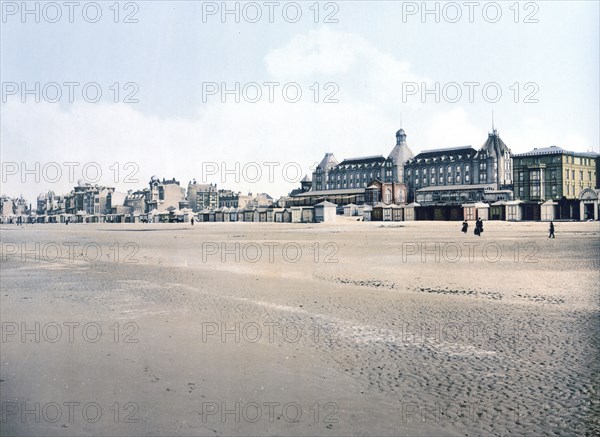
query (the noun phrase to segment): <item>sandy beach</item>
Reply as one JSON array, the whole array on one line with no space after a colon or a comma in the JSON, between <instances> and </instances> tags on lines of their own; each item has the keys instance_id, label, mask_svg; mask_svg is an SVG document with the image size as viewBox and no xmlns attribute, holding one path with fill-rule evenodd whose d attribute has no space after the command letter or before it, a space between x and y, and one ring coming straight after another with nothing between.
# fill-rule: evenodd
<instances>
[{"instance_id":1,"label":"sandy beach","mask_svg":"<svg viewBox=\"0 0 600 437\"><path fill-rule=\"evenodd\" d=\"M598 222L556 223L556 239L548 239L547 223L486 222L483 235L462 234L458 222L365 222L341 218L331 224L252 223L138 224L2 225L1 310L2 333L0 373L2 435L299 435L597 435L600 431L600 358L599 307L600 229Z\"/></svg>"}]
</instances>

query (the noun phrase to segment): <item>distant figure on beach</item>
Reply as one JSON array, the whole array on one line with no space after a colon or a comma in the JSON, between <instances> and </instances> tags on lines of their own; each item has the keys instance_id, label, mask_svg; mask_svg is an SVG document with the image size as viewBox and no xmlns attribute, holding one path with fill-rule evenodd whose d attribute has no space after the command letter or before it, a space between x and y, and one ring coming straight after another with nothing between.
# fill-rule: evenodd
<instances>
[{"instance_id":1,"label":"distant figure on beach","mask_svg":"<svg viewBox=\"0 0 600 437\"><path fill-rule=\"evenodd\" d=\"M191 220L191 226L195 225L194 224L194 219L192 216L190 222Z\"/></svg>"},{"instance_id":2,"label":"distant figure on beach","mask_svg":"<svg viewBox=\"0 0 600 437\"><path fill-rule=\"evenodd\" d=\"M553 221L550 221L549 230L549 237L547 238L555 238L554 231L555 233Z\"/></svg>"},{"instance_id":3,"label":"distant figure on beach","mask_svg":"<svg viewBox=\"0 0 600 437\"><path fill-rule=\"evenodd\" d=\"M69 224L69 220L68 218L65 222L65 225L68 225Z\"/></svg>"},{"instance_id":4,"label":"distant figure on beach","mask_svg":"<svg viewBox=\"0 0 600 437\"><path fill-rule=\"evenodd\" d=\"M464 222L463 220L462 227L461 231L466 234L468 230L468 222L465 220Z\"/></svg>"},{"instance_id":5,"label":"distant figure on beach","mask_svg":"<svg viewBox=\"0 0 600 437\"><path fill-rule=\"evenodd\" d=\"M481 218L477 218L475 226L474 234L480 236L483 231L483 221Z\"/></svg>"}]
</instances>

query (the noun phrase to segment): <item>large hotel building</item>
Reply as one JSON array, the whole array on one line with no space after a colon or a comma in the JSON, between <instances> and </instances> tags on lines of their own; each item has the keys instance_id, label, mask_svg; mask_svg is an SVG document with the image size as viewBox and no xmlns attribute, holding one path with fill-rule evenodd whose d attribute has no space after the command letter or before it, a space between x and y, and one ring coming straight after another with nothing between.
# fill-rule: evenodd
<instances>
[{"instance_id":1,"label":"large hotel building","mask_svg":"<svg viewBox=\"0 0 600 437\"><path fill-rule=\"evenodd\" d=\"M346 159L339 162L332 153L326 153L310 178L304 178L299 189L293 191L286 201L286 205L313 205L326 200L338 205L359 204L375 205L379 203L390 205L412 204L419 208L419 219L457 220L463 218L462 206L466 204L479 204L483 202L491 206L517 203L522 211L522 219L539 220L541 216L541 204L546 202L546 207L551 209L553 217L567 219L598 219L598 204L600 200L599 154L592 152L581 153L569 152L555 146L533 150L527 153L514 155L493 127L492 131L479 149L468 146L427 150L415 155L407 145L405 131L401 128L396 134L396 144L387 158L381 155Z\"/></svg>"},{"instance_id":2,"label":"large hotel building","mask_svg":"<svg viewBox=\"0 0 600 437\"><path fill-rule=\"evenodd\" d=\"M304 184L302 189L291 192L291 203L301 205L315 204L324 200L339 204L373 204L380 202L387 204L402 204L416 201L422 205L453 204L457 205L471 201L510 199L512 195L512 171L510 151L494 129L480 149L476 150L469 146L425 151L415 156L407 144L405 131L401 129L396 132L396 144L386 159L382 155L345 159L339 163L332 153L326 153L324 157L313 173L312 186Z\"/></svg>"},{"instance_id":3,"label":"large hotel building","mask_svg":"<svg viewBox=\"0 0 600 437\"><path fill-rule=\"evenodd\" d=\"M469 202L509 200L512 198L512 167L510 150L499 136L498 131L494 129L480 149L476 150L470 146L423 151L419 154L405 163L405 179L409 189L409 199L414 200L421 205L460 204Z\"/></svg>"},{"instance_id":4,"label":"large hotel building","mask_svg":"<svg viewBox=\"0 0 600 437\"><path fill-rule=\"evenodd\" d=\"M313 172L312 185L308 179L303 180L302 188L292 193L290 204L305 205L312 205L325 200L334 203L343 205L353 203L357 204L378 202L382 200L387 203L401 204L407 201L407 190L404 181L404 163L413 156L412 151L407 147L405 130L401 129L396 134L396 144L387 157L381 155L344 159L341 163L336 159L333 153L327 153Z\"/></svg>"}]
</instances>

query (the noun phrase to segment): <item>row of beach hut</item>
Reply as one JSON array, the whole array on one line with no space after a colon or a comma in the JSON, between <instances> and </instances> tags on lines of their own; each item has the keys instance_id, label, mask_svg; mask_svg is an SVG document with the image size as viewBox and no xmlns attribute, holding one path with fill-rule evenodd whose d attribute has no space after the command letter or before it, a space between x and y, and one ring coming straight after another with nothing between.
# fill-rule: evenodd
<instances>
[{"instance_id":1,"label":"row of beach hut","mask_svg":"<svg viewBox=\"0 0 600 437\"><path fill-rule=\"evenodd\" d=\"M192 217L201 222L258 222L303 223L329 222L335 219L338 208L334 203L324 201L313 206L295 206L282 208L272 207L229 208L225 207L214 210L204 210L194 214L191 209L159 211L155 210L145 214L121 214L89 215L79 212L75 214L37 215L0 217L0 223L129 223L150 222L157 223L180 222L189 222ZM380 202L372 206L348 204L339 207L339 212L349 217L357 216L367 221L458 220L472 221L476 219L509 221L536 220L548 221L563 218L564 213L559 203L551 200L535 203L527 203L519 200L499 201L490 204L481 202L459 205L421 205L415 202L405 205L387 204ZM577 209L581 217L575 219L597 219L599 214L597 208L598 201L593 198L594 203L586 210L586 205L566 205L572 210ZM572 216L574 211L566 212Z\"/></svg>"},{"instance_id":2,"label":"row of beach hut","mask_svg":"<svg viewBox=\"0 0 600 437\"><path fill-rule=\"evenodd\" d=\"M224 207L214 210L202 210L197 215L198 221L205 222L267 222L290 223L303 223L326 222L334 220L336 215L336 204L325 201L313 206L302 206L282 208L233 208Z\"/></svg>"},{"instance_id":3,"label":"row of beach hut","mask_svg":"<svg viewBox=\"0 0 600 437\"><path fill-rule=\"evenodd\" d=\"M536 220L549 221L557 218L557 203L550 200L535 205L516 200L510 201L500 201L490 204L481 202L459 205L423 206L416 202L406 205L394 205L379 203L371 207L367 205L362 206L348 205L344 209L344 215L350 216L362 214L364 221L397 221L434 220L444 216L448 220L463 220L472 221L478 218L485 220L498 220L507 221Z\"/></svg>"}]
</instances>

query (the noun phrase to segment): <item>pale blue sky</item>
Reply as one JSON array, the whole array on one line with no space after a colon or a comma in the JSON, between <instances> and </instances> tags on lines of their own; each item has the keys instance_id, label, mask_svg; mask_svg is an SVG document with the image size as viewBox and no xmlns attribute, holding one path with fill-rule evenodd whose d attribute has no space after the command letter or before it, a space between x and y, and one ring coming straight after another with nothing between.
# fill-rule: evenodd
<instances>
[{"instance_id":1,"label":"pale blue sky","mask_svg":"<svg viewBox=\"0 0 600 437\"><path fill-rule=\"evenodd\" d=\"M139 104L111 103L108 98L97 104L83 102L52 104L21 103L18 97L10 96L2 106L2 161L97 161L108 166L113 161L136 161L142 188L152 174L180 178L183 183L199 175L199 161L294 161L307 169L326 152L334 152L338 158L390 153L401 113L412 151L469 144L479 148L488 134L492 109L503 140L515 153L554 144L573 150L599 150L599 2L536 2L538 23L513 23L512 2L501 2L503 17L496 23L486 22L478 9L473 24L464 15L458 23L422 21L417 15L402 19L402 2L338 2L337 24L314 24L308 2L302 4L303 18L297 23L287 23L276 10L274 24L264 18L258 23L224 23L214 16L202 23L202 2L139 2L138 24L113 23L108 8L112 2L103 3L103 19L92 25L76 14L74 23L23 22L11 15L1 27L1 82L99 82L106 93L113 82L137 82ZM215 99L202 103L202 82L299 82L306 93L311 83L336 82L340 88L336 104L298 103L224 104ZM498 82L504 94L499 103L488 103L478 93L473 104L464 98L457 103L421 103L416 95L401 103L401 82L425 80L432 82ZM69 191L68 181L24 185L13 177L4 184L2 193L32 196L49 188L59 192ZM241 191L267 191L275 196L286 194L295 185L279 180L272 184L265 180L257 183L218 183ZM514 83L536 82L538 103L514 103L509 87ZM147 150L159 147L162 151L158 157ZM522 1L520 20L527 14ZM116 184L122 190L136 187Z\"/></svg>"}]
</instances>

